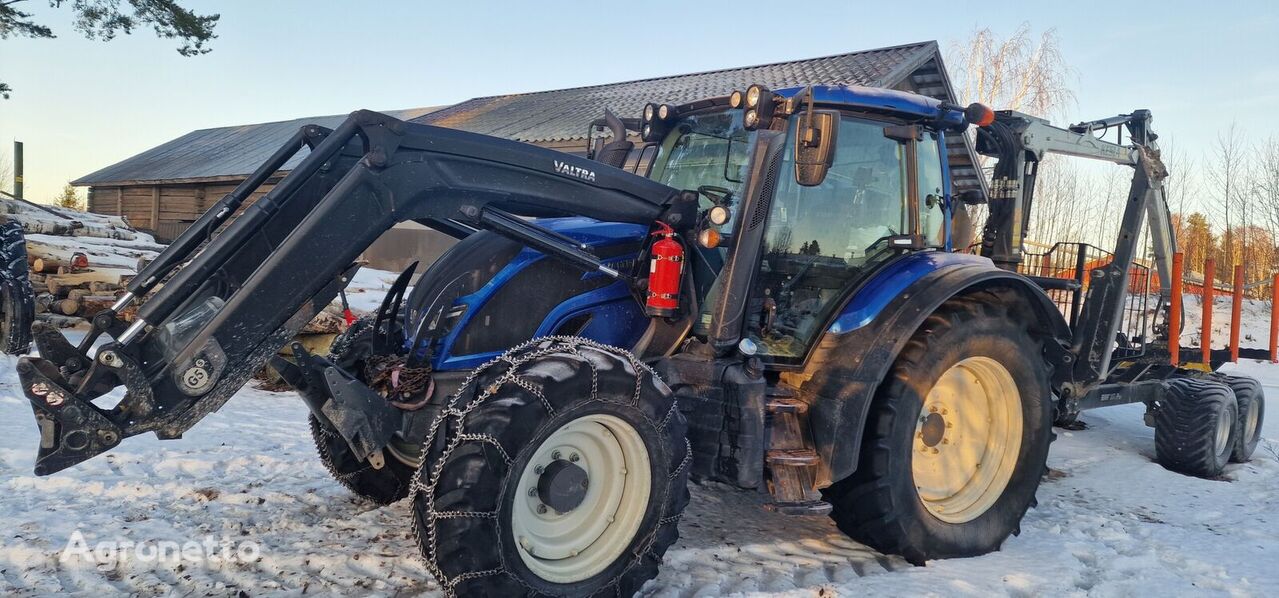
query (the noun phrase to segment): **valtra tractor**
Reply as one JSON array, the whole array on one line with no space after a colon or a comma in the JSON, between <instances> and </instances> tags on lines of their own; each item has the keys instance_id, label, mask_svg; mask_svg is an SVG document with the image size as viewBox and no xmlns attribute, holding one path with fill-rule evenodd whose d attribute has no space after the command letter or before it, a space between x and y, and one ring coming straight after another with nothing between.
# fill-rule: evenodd
<instances>
[{"instance_id":1,"label":"valtra tractor","mask_svg":"<svg viewBox=\"0 0 1279 598\"><path fill-rule=\"evenodd\" d=\"M1068 422L1082 409L1139 401L1147 405L1161 463L1176 471L1212 477L1230 460L1247 460L1256 445L1264 398L1251 379L1177 369L1156 349L1165 298L1136 284L1145 222L1154 264L1165 284L1175 245L1163 192L1164 171L1146 110L1062 129L1025 114L956 106L906 92L832 85L774 90L755 87L683 105L651 104L634 120L607 115L597 130L610 132L585 159L512 141L356 112L335 130L308 125L144 269L77 347L44 324L33 329L40 356L19 359L18 372L41 432L35 473L46 476L92 457L139 433L176 439L234 395L268 361L306 402L320 458L336 479L356 494L382 504L409 498L422 556L446 592L461 595L629 595L656 574L689 499L689 478L758 493L766 508L793 515L830 515L851 538L914 563L992 552L1018 528L1043 475L1054 421ZM1133 182L1114 252L1068 243L1031 259L1021 251L1039 160L1048 152L1102 159L1133 168ZM303 325L341 293L365 248L395 223L412 220L460 239L409 288L416 267L402 273L376 314L352 324L324 357L293 343L291 361L276 357ZM990 193L952 193L944 140L975 127L977 150L997 160ZM977 256L961 250L966 207L986 203L989 209ZM310 152L274 189L230 220L251 192L304 147ZM93 402L120 385L126 396L110 409ZM117 315L139 302L132 324Z\"/></svg>"}]
</instances>

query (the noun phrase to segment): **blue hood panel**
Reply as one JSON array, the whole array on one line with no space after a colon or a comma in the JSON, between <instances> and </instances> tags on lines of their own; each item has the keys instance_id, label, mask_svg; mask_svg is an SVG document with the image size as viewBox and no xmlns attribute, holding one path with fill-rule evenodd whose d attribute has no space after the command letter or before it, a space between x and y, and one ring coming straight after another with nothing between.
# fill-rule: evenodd
<instances>
[{"instance_id":1,"label":"blue hood panel","mask_svg":"<svg viewBox=\"0 0 1279 598\"><path fill-rule=\"evenodd\" d=\"M566 298L547 313L536 330L534 337L555 333L566 321L589 314L588 324L575 334L604 343L622 347L632 347L647 328L648 319L623 282L614 283ZM499 290L528 267L548 257L536 250L524 248L481 288L457 299L453 305L466 305L465 312L437 347L433 360L433 367L438 370L473 369L501 353L496 351L456 356L452 351L461 335L466 334L470 321ZM637 244L643 241L649 229L642 225L596 221L582 217L538 219L538 224L582 242L592 249L600 249L623 243ZM624 253L603 261L626 272L631 267L627 263L637 258L636 254ZM586 281L604 276L597 272L583 272L581 280ZM556 289L530 288L529 293L556 292Z\"/></svg>"},{"instance_id":2,"label":"blue hood panel","mask_svg":"<svg viewBox=\"0 0 1279 598\"><path fill-rule=\"evenodd\" d=\"M845 306L827 331L834 334L845 333L864 326L874 320L889 303L926 275L945 266L956 264L991 264L990 260L981 256L933 251L909 255L888 264L860 288Z\"/></svg>"}]
</instances>

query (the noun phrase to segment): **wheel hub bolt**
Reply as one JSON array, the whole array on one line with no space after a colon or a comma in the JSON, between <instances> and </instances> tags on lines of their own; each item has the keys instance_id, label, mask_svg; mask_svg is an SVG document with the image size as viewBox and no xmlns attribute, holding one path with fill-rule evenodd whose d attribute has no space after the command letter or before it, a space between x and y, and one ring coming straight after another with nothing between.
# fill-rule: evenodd
<instances>
[{"instance_id":1,"label":"wheel hub bolt","mask_svg":"<svg viewBox=\"0 0 1279 598\"><path fill-rule=\"evenodd\" d=\"M569 459L569 461L575 463L579 461L580 460L580 456L576 453L571 453Z\"/></svg>"},{"instance_id":2,"label":"wheel hub bolt","mask_svg":"<svg viewBox=\"0 0 1279 598\"><path fill-rule=\"evenodd\" d=\"M552 460L557 460L561 459L561 453L558 451L553 451L551 455Z\"/></svg>"},{"instance_id":3,"label":"wheel hub bolt","mask_svg":"<svg viewBox=\"0 0 1279 598\"><path fill-rule=\"evenodd\" d=\"M539 504L536 509L537 513L540 514L546 514L548 510L547 506L544 504Z\"/></svg>"},{"instance_id":4,"label":"wheel hub bolt","mask_svg":"<svg viewBox=\"0 0 1279 598\"><path fill-rule=\"evenodd\" d=\"M532 497L536 497L537 495L537 488L535 487L530 487L528 491L528 496Z\"/></svg>"}]
</instances>

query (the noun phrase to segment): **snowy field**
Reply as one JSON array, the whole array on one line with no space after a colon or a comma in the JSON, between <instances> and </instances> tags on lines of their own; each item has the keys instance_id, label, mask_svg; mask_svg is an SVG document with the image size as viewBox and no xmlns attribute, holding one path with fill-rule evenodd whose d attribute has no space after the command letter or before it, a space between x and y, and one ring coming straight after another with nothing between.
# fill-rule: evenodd
<instances>
[{"instance_id":1,"label":"snowy field","mask_svg":"<svg viewBox=\"0 0 1279 598\"><path fill-rule=\"evenodd\" d=\"M0 595L47 595L56 593L203 596L336 594L357 595L436 595L438 589L417 557L406 503L378 509L354 499L331 479L314 455L302 403L290 394L246 389L178 441L159 441L150 435L131 438L111 453L46 478L31 474L38 435L29 407L19 391L11 357L1 357L0 370ZM668 554L661 575L643 589L648 596L784 595L1099 596L1279 595L1279 419L1272 415L1253 463L1229 466L1224 480L1208 481L1173 474L1153 462L1152 431L1141 424L1142 406L1125 406L1084 414L1087 431L1060 431L1049 460L1052 472L1039 491L1039 506L1026 516L1021 536L1010 539L1000 552L979 558L935 561L922 568L876 553L847 539L825 518L792 518L761 511L752 495L696 486L677 544ZM86 554L101 542L131 542L155 548L161 542L207 541L223 547L212 558L123 559L98 565ZM1253 363L1238 368L1263 380L1271 397L1279 396L1279 367Z\"/></svg>"}]
</instances>

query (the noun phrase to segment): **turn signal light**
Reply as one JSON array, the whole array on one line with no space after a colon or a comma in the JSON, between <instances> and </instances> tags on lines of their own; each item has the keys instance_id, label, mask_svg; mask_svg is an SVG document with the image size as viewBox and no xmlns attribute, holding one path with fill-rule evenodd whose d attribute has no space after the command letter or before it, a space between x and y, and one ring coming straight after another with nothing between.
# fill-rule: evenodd
<instances>
[{"instance_id":1,"label":"turn signal light","mask_svg":"<svg viewBox=\"0 0 1279 598\"><path fill-rule=\"evenodd\" d=\"M699 232L697 238L700 245L705 248L710 249L718 247L722 239L721 235L717 230L710 228L706 228Z\"/></svg>"},{"instance_id":2,"label":"turn signal light","mask_svg":"<svg viewBox=\"0 0 1279 598\"><path fill-rule=\"evenodd\" d=\"M995 119L994 111L989 107L982 104L974 102L969 105L964 111L965 119L971 124L981 127L986 127L993 123Z\"/></svg>"}]
</instances>

